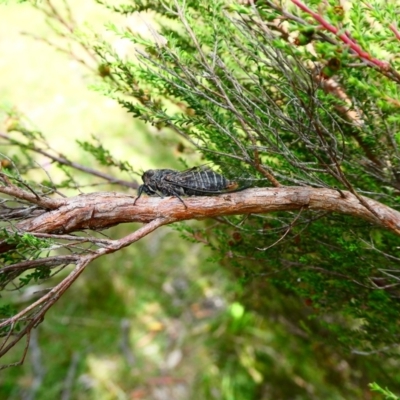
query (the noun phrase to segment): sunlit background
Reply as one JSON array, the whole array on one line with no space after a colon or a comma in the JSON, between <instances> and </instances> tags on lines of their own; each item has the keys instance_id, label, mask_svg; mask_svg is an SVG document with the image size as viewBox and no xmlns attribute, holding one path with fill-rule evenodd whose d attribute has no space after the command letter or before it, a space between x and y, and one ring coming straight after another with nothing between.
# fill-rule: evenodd
<instances>
[{"instance_id":1,"label":"sunlit background","mask_svg":"<svg viewBox=\"0 0 400 400\"><path fill-rule=\"evenodd\" d=\"M291 322L292 315L297 321L307 317L307 306L289 296L283 300L265 281L258 280L245 284L240 280L241 274L229 265L229 257L224 265L213 261L211 252L205 245L187 242L174 227L164 227L129 248L94 262L48 313L43 323L34 331L25 363L21 366L2 371L0 375L0 399L152 399L156 400L205 399L370 399L367 385L372 379L353 366L322 341L309 340L308 332L300 329ZM180 167L179 156L192 163L197 156L182 148L180 139L135 121L115 102L90 89L95 78L93 73L76 60L47 43L65 45L46 23L46 16L28 4L0 4L0 78L1 108L21 113L46 136L51 144L74 160L96 168L100 167L76 144L76 140L90 140L94 134L118 159L129 161L137 172L153 167ZM83 32L92 29L103 35L108 35L103 24L113 16L105 8L90 1L69 1L73 13ZM104 232L114 239L137 229L138 224L127 224ZM2 363L17 361L24 350L21 343ZM32 292L18 293L17 302L28 302L36 295ZM143 16L134 22L138 29L145 29L147 25ZM113 45L130 54L126 43L115 41ZM127 190L119 187L99 185L98 190ZM213 221L192 222L207 226L212 229ZM53 282L48 282L36 289L54 285L58 278ZM57 174L56 166L48 166L49 172ZM7 122L5 116L1 122L3 128ZM133 24L131 19L120 23ZM8 149L2 148L0 152L7 154ZM62 8L63 2L53 2Z\"/></svg>"}]
</instances>

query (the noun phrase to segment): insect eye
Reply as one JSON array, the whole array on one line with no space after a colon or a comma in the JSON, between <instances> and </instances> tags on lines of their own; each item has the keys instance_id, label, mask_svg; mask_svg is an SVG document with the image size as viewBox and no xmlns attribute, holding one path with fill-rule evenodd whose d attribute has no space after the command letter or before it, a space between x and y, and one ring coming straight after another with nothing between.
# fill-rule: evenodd
<instances>
[{"instance_id":1,"label":"insect eye","mask_svg":"<svg viewBox=\"0 0 400 400\"><path fill-rule=\"evenodd\" d=\"M142 176L142 180L144 180L146 178L151 178L154 174L154 170L149 170L145 172L144 172Z\"/></svg>"}]
</instances>

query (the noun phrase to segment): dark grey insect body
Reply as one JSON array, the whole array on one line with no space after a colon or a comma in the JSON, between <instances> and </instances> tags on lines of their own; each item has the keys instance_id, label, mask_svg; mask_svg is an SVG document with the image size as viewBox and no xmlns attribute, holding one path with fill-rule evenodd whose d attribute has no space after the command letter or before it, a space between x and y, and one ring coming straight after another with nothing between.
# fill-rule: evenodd
<instances>
[{"instance_id":1,"label":"dark grey insect body","mask_svg":"<svg viewBox=\"0 0 400 400\"><path fill-rule=\"evenodd\" d=\"M211 196L246 189L244 188L238 188L238 183L227 179L223 176L206 167L196 167L183 171L179 171L167 169L149 170L143 173L142 177L143 183L138 190L138 196L135 200L135 204L143 192L151 196L157 196L161 197L168 196L175 196L186 206L181 196Z\"/></svg>"}]
</instances>

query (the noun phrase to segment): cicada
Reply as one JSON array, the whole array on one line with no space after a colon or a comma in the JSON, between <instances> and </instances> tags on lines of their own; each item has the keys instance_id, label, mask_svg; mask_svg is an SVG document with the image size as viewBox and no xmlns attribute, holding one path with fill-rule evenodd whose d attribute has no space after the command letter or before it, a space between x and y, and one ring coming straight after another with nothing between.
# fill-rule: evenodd
<instances>
[{"instance_id":1,"label":"cicada","mask_svg":"<svg viewBox=\"0 0 400 400\"><path fill-rule=\"evenodd\" d=\"M180 196L210 196L234 192L246 189L247 187L239 188L239 184L235 181L231 181L207 167L202 166L198 167L194 167L184 171L179 171L168 169L149 170L144 172L142 176L143 183L138 190L138 196L135 200L135 203L141 196L143 192L150 196L157 196L161 197L168 196L172 196L177 197L186 208L186 205Z\"/></svg>"}]
</instances>

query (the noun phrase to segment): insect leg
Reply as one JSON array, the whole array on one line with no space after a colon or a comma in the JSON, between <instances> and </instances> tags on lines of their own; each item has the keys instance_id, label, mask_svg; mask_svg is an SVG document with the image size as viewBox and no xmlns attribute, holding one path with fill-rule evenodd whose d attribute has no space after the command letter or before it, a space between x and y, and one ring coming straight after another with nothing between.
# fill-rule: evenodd
<instances>
[{"instance_id":1,"label":"insect leg","mask_svg":"<svg viewBox=\"0 0 400 400\"><path fill-rule=\"evenodd\" d=\"M138 195L135 199L133 205L135 205L137 200L141 197L142 193L144 190L144 185L140 185L138 189Z\"/></svg>"},{"instance_id":2,"label":"insect leg","mask_svg":"<svg viewBox=\"0 0 400 400\"><path fill-rule=\"evenodd\" d=\"M182 204L183 204L186 209L188 208L183 200L175 190L171 190L171 191L173 195L173 196L177 197Z\"/></svg>"},{"instance_id":3,"label":"insect leg","mask_svg":"<svg viewBox=\"0 0 400 400\"><path fill-rule=\"evenodd\" d=\"M138 189L138 195L133 204L135 205L137 200L140 198L143 192L150 196L152 196L156 195L162 198L164 198L164 196L151 188L148 185L144 184L142 185L140 185Z\"/></svg>"}]
</instances>

